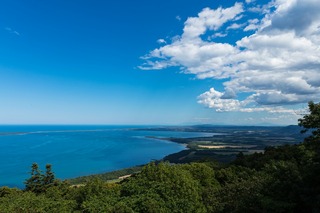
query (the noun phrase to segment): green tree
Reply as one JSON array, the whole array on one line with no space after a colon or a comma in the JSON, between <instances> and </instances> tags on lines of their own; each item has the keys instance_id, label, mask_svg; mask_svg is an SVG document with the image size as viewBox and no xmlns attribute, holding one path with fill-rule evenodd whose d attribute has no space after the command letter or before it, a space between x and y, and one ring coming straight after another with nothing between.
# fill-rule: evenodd
<instances>
[{"instance_id":1,"label":"green tree","mask_svg":"<svg viewBox=\"0 0 320 213\"><path fill-rule=\"evenodd\" d=\"M301 125L304 129L302 131L303 133L308 131L311 130L312 130L312 135L310 138L310 139L319 141L320 137L320 103L315 103L311 101L308 105L309 109L309 114L304 115L304 117L298 120L299 124L300 127Z\"/></svg>"},{"instance_id":2,"label":"green tree","mask_svg":"<svg viewBox=\"0 0 320 213\"><path fill-rule=\"evenodd\" d=\"M127 198L126 200L130 201L129 206L136 212L153 212L150 210L156 208L160 212L206 212L205 207L202 202L201 193L201 187L199 182L193 178L191 173L186 170L180 165L171 165L167 163L161 163L157 165L155 163L151 163L143 168L142 172L126 180L121 184L122 188L121 193L122 198ZM148 201L142 205L143 197L149 197Z\"/></svg>"},{"instance_id":3,"label":"green tree","mask_svg":"<svg viewBox=\"0 0 320 213\"><path fill-rule=\"evenodd\" d=\"M4 187L0 187L0 198L11 194L17 194L23 192L19 189L15 188L10 188L6 186L2 186Z\"/></svg>"},{"instance_id":4,"label":"green tree","mask_svg":"<svg viewBox=\"0 0 320 213\"><path fill-rule=\"evenodd\" d=\"M52 166L49 164L46 165L46 171L43 175L37 163L33 163L31 167L31 173L30 171L31 177L25 181L25 186L26 186L25 190L33 192L37 194L45 192L47 189L55 185L59 185L60 183L57 179L56 181L54 174L52 170Z\"/></svg>"},{"instance_id":5,"label":"green tree","mask_svg":"<svg viewBox=\"0 0 320 213\"><path fill-rule=\"evenodd\" d=\"M269 163L265 165L264 171L265 175L269 177L267 183L262 190L263 194L263 198L261 200L262 208L269 212L301 212L305 209L300 207L303 201L301 198L304 190L303 181L303 175L300 171L299 165L294 159L285 161L281 160L273 160Z\"/></svg>"},{"instance_id":6,"label":"green tree","mask_svg":"<svg viewBox=\"0 0 320 213\"><path fill-rule=\"evenodd\" d=\"M42 192L43 180L43 175L42 175L38 165L37 163L33 163L31 167L31 177L25 181L25 186L26 186L25 190L28 191L30 191L36 193L40 193Z\"/></svg>"},{"instance_id":7,"label":"green tree","mask_svg":"<svg viewBox=\"0 0 320 213\"><path fill-rule=\"evenodd\" d=\"M44 176L43 177L43 184L48 187L49 187L53 185L55 181L55 176L52 170L52 168L51 164L47 164L46 167L46 172Z\"/></svg>"},{"instance_id":8,"label":"green tree","mask_svg":"<svg viewBox=\"0 0 320 213\"><path fill-rule=\"evenodd\" d=\"M253 169L248 168L240 166L234 166L232 165L225 168L216 171L216 177L221 185L221 189L214 193L212 197L217 204L212 212L264 212L266 211L262 211L260 199L262 198L262 190L266 185L267 177Z\"/></svg>"},{"instance_id":9,"label":"green tree","mask_svg":"<svg viewBox=\"0 0 320 213\"><path fill-rule=\"evenodd\" d=\"M218 199L218 198L217 194L220 189L221 188L219 183L216 179L215 177L215 173L214 169L209 166L209 164L205 163L190 163L192 164L187 164L181 165L182 168L187 171L192 175L193 179L199 182L200 184L200 192L199 192L202 198L202 203L205 205L207 212L218 212L222 207L221 203Z\"/></svg>"},{"instance_id":10,"label":"green tree","mask_svg":"<svg viewBox=\"0 0 320 213\"><path fill-rule=\"evenodd\" d=\"M59 200L55 200L48 198L43 195L37 195L34 193L29 191L25 192L16 194L10 194L4 197L0 198L0 212L3 213L44 213L67 212L74 212L75 203L74 201L61 199Z\"/></svg>"},{"instance_id":11,"label":"green tree","mask_svg":"<svg viewBox=\"0 0 320 213\"><path fill-rule=\"evenodd\" d=\"M320 212L320 181L319 183L320 175L320 103L309 102L309 114L303 116L303 118L299 119L299 126L301 126L305 129L302 130L303 133L311 130L312 135L306 138L304 143L307 149L315 153L312 157L308 166L306 166L306 170L304 174L305 178L304 177L306 186L305 189L308 193L305 199L308 207L312 207L311 208L313 212Z\"/></svg>"}]
</instances>

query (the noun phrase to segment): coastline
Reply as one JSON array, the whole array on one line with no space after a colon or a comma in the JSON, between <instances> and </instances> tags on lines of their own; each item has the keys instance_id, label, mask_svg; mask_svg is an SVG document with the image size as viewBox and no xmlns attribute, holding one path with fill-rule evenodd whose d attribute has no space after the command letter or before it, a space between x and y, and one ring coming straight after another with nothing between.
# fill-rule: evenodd
<instances>
[{"instance_id":1,"label":"coastline","mask_svg":"<svg viewBox=\"0 0 320 213\"><path fill-rule=\"evenodd\" d=\"M159 162L164 161L168 156L180 153L181 151L175 152L167 155L160 159L152 160L151 161L147 163L142 165L138 165L122 169L114 170L109 172L105 172L96 174L92 174L73 178L69 178L65 179L67 181L71 183L69 184L76 185L74 186L79 185L93 178L99 178L102 180L109 182L117 182L127 178L131 176L136 173L140 172L144 166L153 161ZM182 151L190 149L189 148L187 143L180 143L170 140L170 138L163 138L152 136L145 136L145 138L149 138L150 139L166 141L174 143L181 145L185 147Z\"/></svg>"},{"instance_id":2,"label":"coastline","mask_svg":"<svg viewBox=\"0 0 320 213\"><path fill-rule=\"evenodd\" d=\"M205 129L193 127L175 127L151 129L153 128L143 129L145 131L174 131L208 133L212 136L204 137L179 138L173 137L167 137L145 136L147 138L158 140L163 140L185 146L184 150L170 154L156 161L168 161L171 163L187 163L204 160L202 159L217 161L221 163L228 163L235 159L239 152L246 154L259 153L264 152L264 148L268 146L274 146L286 144L294 144L299 143L302 139L300 132L300 127L296 126L280 127L219 127L212 127L210 128L206 126ZM129 175L129 173L123 175Z\"/></svg>"},{"instance_id":3,"label":"coastline","mask_svg":"<svg viewBox=\"0 0 320 213\"><path fill-rule=\"evenodd\" d=\"M170 141L161 139L157 137L158 142L152 140L145 137L149 134L164 137L171 135L170 132L158 132L132 131L133 127L125 126L29 126L19 126L1 126L0 131L0 144L2 149L1 154L3 158L0 168L1 172L0 179L1 186L6 186L24 188L24 182L30 175L30 167L35 161L42 170L46 164L51 164L56 177L61 180L65 180L87 175L98 174L115 171L124 168L130 168L134 166L148 163L154 159L159 160L169 154L184 150L186 147L179 144L174 144ZM177 136L181 134L173 132L173 136Z\"/></svg>"},{"instance_id":4,"label":"coastline","mask_svg":"<svg viewBox=\"0 0 320 213\"><path fill-rule=\"evenodd\" d=\"M152 143L152 140L164 141L180 145L182 147L179 152L169 148L163 157L153 158L157 161L168 161L172 163L188 163L198 161L205 159L212 160L224 163L230 162L240 151L247 155L256 152L263 152L265 146L275 146L283 144L293 144L301 141L300 129L294 126L286 127L206 127L175 127L156 129L139 129L127 128L123 129L116 127L117 131L109 126L107 129L98 129L104 131L93 131L94 128L90 129L85 126L71 127L64 126L63 132L61 128L56 125L52 130L47 128L41 127L41 134L35 126L25 131L22 127L13 133L19 133L32 132L37 131L38 134L28 134L27 137L14 134L12 138L15 138L14 147L24 146L29 149L28 154L39 153L40 148L47 153L53 145L60 148L60 145L55 145L56 142L52 143L41 142L42 137L52 138L67 133L69 137L58 143L68 144L73 147L69 142L74 140L73 136L75 136L83 138L83 134L89 132L97 132L93 135L86 135L87 139L76 145L84 151L92 146L87 142L97 135L107 140L110 133L114 136L119 136L119 131L126 130L125 133L130 140L138 141L139 137L151 140L146 144L153 144L153 150L157 150L161 143ZM94 162L87 162L86 166L95 163L97 168L101 169L105 168L110 169L110 172L91 172L87 175L74 175L75 178L63 177L60 174L65 171L66 164L62 170L59 162L47 161L53 165L54 169L60 166L60 171L56 173L58 178L62 180L68 180L80 177L90 176L116 172L122 170L105 164L97 164ZM121 157L122 162L128 162L129 158L125 157L132 151L130 147L125 153L121 150L115 151L111 151L106 147L95 147L103 155L100 157L113 155ZM144 164L152 161L152 157L142 163L130 161L138 165ZM139 151L140 156L145 154L150 154L147 149ZM31 164L28 163L23 172L27 174ZM9 131L2 130L2 136L7 137ZM26 178L20 179L19 188L23 187L22 181ZM129 143L132 149L137 148L134 143ZM8 163L3 164L8 166L11 161L4 155L5 159L8 159ZM131 165L127 166L119 167L128 169L132 168ZM38 141L29 139L35 136ZM44 162L37 161L42 167ZM149 136L149 131L151 135L158 135L156 136ZM3 181L4 185L10 185ZM142 131L138 133L133 133L136 131ZM136 159L134 156L129 159ZM80 161L75 159L77 164ZM12 143L8 139L8 144ZM74 171L68 171L69 174ZM14 184L18 181L14 182L10 179ZM73 162L68 163L73 165Z\"/></svg>"}]
</instances>

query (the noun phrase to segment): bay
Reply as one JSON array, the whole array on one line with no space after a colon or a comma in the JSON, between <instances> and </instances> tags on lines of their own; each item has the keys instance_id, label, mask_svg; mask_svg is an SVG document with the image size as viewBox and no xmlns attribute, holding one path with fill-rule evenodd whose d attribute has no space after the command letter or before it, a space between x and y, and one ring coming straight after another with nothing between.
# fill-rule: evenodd
<instances>
[{"instance_id":1,"label":"bay","mask_svg":"<svg viewBox=\"0 0 320 213\"><path fill-rule=\"evenodd\" d=\"M52 166L57 178L64 179L93 174L101 173L143 164L150 162L151 160L160 159L169 154L181 151L186 148L182 145L149 137L157 137L161 138L170 137L189 137L212 136L212 133L187 132L167 131L136 131L137 128L146 128L146 126L54 126L45 125L39 126L34 125L22 126L11 125L9 126L0 126L0 186L5 186L23 188L24 186L23 181L31 175L29 174L32 163L37 162L43 171L46 164L52 164Z\"/></svg>"}]
</instances>

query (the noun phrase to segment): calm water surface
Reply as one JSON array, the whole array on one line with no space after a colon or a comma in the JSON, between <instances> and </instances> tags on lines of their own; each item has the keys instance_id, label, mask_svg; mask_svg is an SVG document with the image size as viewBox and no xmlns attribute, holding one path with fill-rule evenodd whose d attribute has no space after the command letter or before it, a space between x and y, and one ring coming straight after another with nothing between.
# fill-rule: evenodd
<instances>
[{"instance_id":1,"label":"calm water surface","mask_svg":"<svg viewBox=\"0 0 320 213\"><path fill-rule=\"evenodd\" d=\"M155 159L160 159L169 154L183 150L185 147L181 145L167 141L149 138L145 136L168 137L187 137L212 136L212 133L179 132L171 131L134 131L132 126L27 126L0 126L0 186L6 186L23 188L25 179L29 177L30 167L33 162L37 162L42 170L47 163L52 164L55 173L57 178L63 179L92 174L101 173L147 163Z\"/></svg>"}]
</instances>

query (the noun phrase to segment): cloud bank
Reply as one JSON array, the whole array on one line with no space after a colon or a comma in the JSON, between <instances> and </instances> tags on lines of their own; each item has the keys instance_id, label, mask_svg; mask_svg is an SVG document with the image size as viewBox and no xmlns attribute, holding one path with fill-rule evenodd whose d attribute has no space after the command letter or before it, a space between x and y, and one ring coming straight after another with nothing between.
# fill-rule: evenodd
<instances>
[{"instance_id":1,"label":"cloud bank","mask_svg":"<svg viewBox=\"0 0 320 213\"><path fill-rule=\"evenodd\" d=\"M211 78L224 80L224 91L218 91L214 88L199 95L198 102L219 112L229 111L250 112L262 111L286 113L294 112L287 107L312 100L320 101L320 12L320 5L318 0L276 0L264 5L258 5L256 1L246 1L248 4L236 3L232 7L226 8L220 7L216 9L205 8L195 17L190 17L185 21L182 35L176 37L172 42L153 50L142 58L146 61L139 68L145 70L157 70L175 66L180 67L185 74L192 74L201 79ZM244 36L238 38L236 42L214 42L215 38L222 37L227 38L235 30L241 30Z\"/></svg>"}]
</instances>

